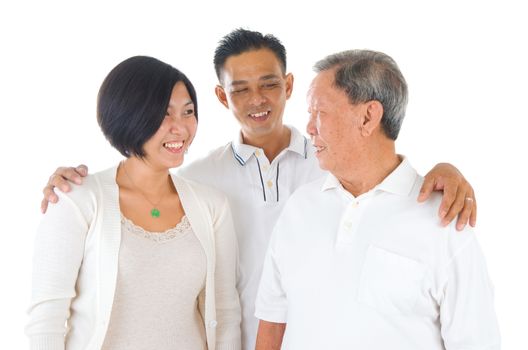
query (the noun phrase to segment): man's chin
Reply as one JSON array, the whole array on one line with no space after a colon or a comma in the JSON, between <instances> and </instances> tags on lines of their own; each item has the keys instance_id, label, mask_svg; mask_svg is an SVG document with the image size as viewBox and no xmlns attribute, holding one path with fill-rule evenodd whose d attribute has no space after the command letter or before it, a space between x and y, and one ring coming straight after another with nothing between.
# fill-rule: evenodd
<instances>
[{"instance_id":1,"label":"man's chin","mask_svg":"<svg viewBox=\"0 0 528 350\"><path fill-rule=\"evenodd\" d=\"M325 171L330 171L330 168L328 166L327 162L326 162L322 159L318 157L317 156L319 166L320 168L321 169Z\"/></svg>"}]
</instances>

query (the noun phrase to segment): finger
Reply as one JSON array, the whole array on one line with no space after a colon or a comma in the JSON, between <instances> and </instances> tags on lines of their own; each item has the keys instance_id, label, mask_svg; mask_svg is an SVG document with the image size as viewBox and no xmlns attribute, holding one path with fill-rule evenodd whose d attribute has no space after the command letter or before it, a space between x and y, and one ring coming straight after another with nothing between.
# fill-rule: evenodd
<instances>
[{"instance_id":1,"label":"finger","mask_svg":"<svg viewBox=\"0 0 528 350\"><path fill-rule=\"evenodd\" d=\"M50 185L48 185L43 189L44 199L42 199L52 203L56 203L58 201L58 197L55 193L54 190L54 186Z\"/></svg>"},{"instance_id":2,"label":"finger","mask_svg":"<svg viewBox=\"0 0 528 350\"><path fill-rule=\"evenodd\" d=\"M474 200L469 196L465 196L464 206L461 212L459 213L456 225L456 229L460 231L463 230L469 221L472 211L473 213L474 205Z\"/></svg>"},{"instance_id":3,"label":"finger","mask_svg":"<svg viewBox=\"0 0 528 350\"><path fill-rule=\"evenodd\" d=\"M81 164L75 168L76 172L82 177L83 177L87 176L88 172L88 167L86 165L82 164Z\"/></svg>"},{"instance_id":4,"label":"finger","mask_svg":"<svg viewBox=\"0 0 528 350\"><path fill-rule=\"evenodd\" d=\"M68 180L77 184L82 184L82 179L81 175L77 172L76 168L70 167L59 167L50 178L50 182L49 180L48 183L57 187L64 186L64 188L60 187L62 191L63 190L69 191L70 186L67 182Z\"/></svg>"},{"instance_id":5,"label":"finger","mask_svg":"<svg viewBox=\"0 0 528 350\"><path fill-rule=\"evenodd\" d=\"M52 192L53 192L55 188L59 188L62 192L69 192L71 188L71 187L67 180L61 176L56 174L53 174L49 179L48 183L44 189L45 192L48 187ZM52 194L50 193L48 192L48 194Z\"/></svg>"},{"instance_id":6,"label":"finger","mask_svg":"<svg viewBox=\"0 0 528 350\"><path fill-rule=\"evenodd\" d=\"M48 200L47 198L43 198L41 202L41 207L40 205L41 212L43 215L46 211L48 206Z\"/></svg>"},{"instance_id":7,"label":"finger","mask_svg":"<svg viewBox=\"0 0 528 350\"><path fill-rule=\"evenodd\" d=\"M435 185L435 180L433 177L427 176L424 178L424 182L422 185L418 198L418 202L422 202L428 199L432 192L433 192Z\"/></svg>"},{"instance_id":8,"label":"finger","mask_svg":"<svg viewBox=\"0 0 528 350\"><path fill-rule=\"evenodd\" d=\"M458 185L453 182L448 182L443 187L442 200L439 209L439 214L438 214L441 219L445 219L446 216L457 198ZM450 221L453 219L449 220Z\"/></svg>"},{"instance_id":9,"label":"finger","mask_svg":"<svg viewBox=\"0 0 528 350\"><path fill-rule=\"evenodd\" d=\"M440 216L442 219L442 224L445 226L449 224L458 214L464 206L464 199L465 191L459 191L457 186L453 185L449 185L444 188L444 192L441 205L440 206ZM444 216L441 215L444 213Z\"/></svg>"},{"instance_id":10,"label":"finger","mask_svg":"<svg viewBox=\"0 0 528 350\"><path fill-rule=\"evenodd\" d=\"M477 216L477 202L475 196L473 192L473 209L470 216L469 222L470 226L474 227L476 226Z\"/></svg>"}]
</instances>

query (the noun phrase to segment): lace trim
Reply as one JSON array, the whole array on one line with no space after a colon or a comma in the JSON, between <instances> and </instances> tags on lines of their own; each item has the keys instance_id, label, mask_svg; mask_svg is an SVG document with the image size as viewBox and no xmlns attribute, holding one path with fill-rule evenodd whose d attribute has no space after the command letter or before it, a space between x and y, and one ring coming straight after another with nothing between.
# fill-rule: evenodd
<instances>
[{"instance_id":1,"label":"lace trim","mask_svg":"<svg viewBox=\"0 0 528 350\"><path fill-rule=\"evenodd\" d=\"M121 214L121 222L122 226L126 231L136 235L159 243L171 240L179 236L182 236L187 233L192 231L190 223L185 215L183 216L181 221L174 227L167 230L163 232L152 232L144 230L142 227L136 225L132 221Z\"/></svg>"}]
</instances>

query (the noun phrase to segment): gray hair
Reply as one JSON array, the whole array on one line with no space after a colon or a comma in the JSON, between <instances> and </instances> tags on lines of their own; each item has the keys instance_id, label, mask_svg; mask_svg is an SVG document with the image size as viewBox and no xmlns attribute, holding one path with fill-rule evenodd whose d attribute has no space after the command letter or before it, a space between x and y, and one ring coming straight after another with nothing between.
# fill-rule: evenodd
<instances>
[{"instance_id":1,"label":"gray hair","mask_svg":"<svg viewBox=\"0 0 528 350\"><path fill-rule=\"evenodd\" d=\"M376 100L382 104L384 110L381 122L382 129L390 139L396 140L402 124L408 99L408 90L406 82L395 61L384 53L366 50L349 50L330 55L319 61L314 66L314 71L318 73L335 68L334 86L344 91L348 96L350 103L355 104Z\"/></svg>"}]
</instances>

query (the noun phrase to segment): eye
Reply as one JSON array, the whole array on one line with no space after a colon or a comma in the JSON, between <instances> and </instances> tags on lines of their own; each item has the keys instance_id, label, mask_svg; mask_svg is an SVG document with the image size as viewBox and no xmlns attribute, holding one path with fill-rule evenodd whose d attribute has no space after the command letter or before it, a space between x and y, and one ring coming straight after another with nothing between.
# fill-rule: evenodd
<instances>
[{"instance_id":1,"label":"eye","mask_svg":"<svg viewBox=\"0 0 528 350\"><path fill-rule=\"evenodd\" d=\"M187 116L194 116L195 112L194 108L188 108L184 110L184 115Z\"/></svg>"},{"instance_id":2,"label":"eye","mask_svg":"<svg viewBox=\"0 0 528 350\"><path fill-rule=\"evenodd\" d=\"M277 82L269 82L271 83L267 83L263 85L263 88L268 89L272 89L279 86L279 83Z\"/></svg>"},{"instance_id":3,"label":"eye","mask_svg":"<svg viewBox=\"0 0 528 350\"><path fill-rule=\"evenodd\" d=\"M248 91L248 88L238 88L240 89L232 90L231 93L234 94L240 94L244 93Z\"/></svg>"}]
</instances>

